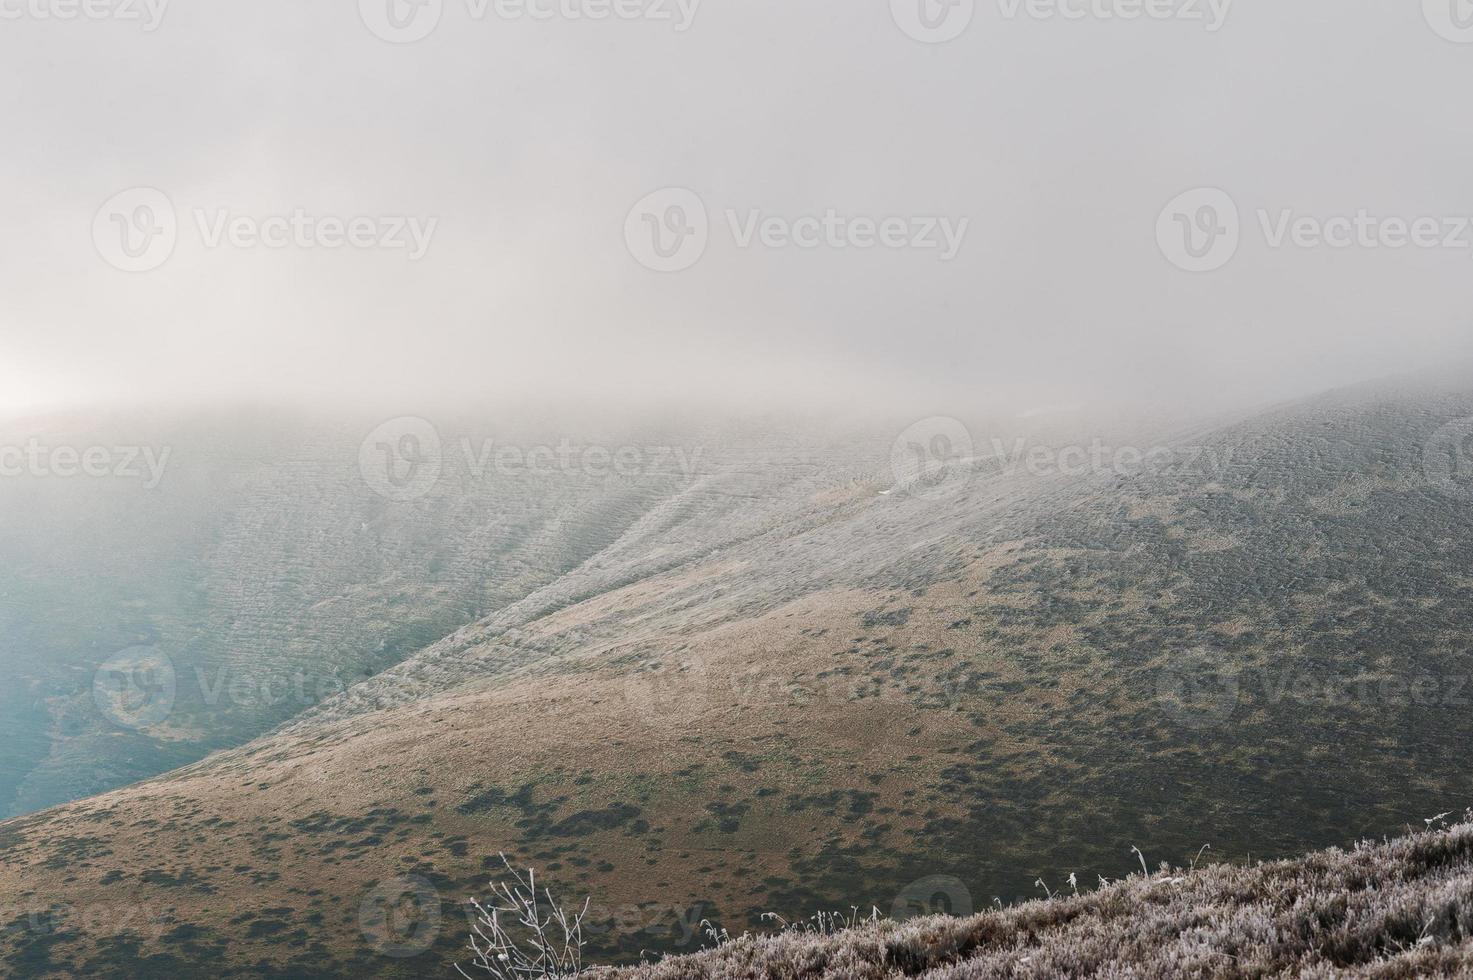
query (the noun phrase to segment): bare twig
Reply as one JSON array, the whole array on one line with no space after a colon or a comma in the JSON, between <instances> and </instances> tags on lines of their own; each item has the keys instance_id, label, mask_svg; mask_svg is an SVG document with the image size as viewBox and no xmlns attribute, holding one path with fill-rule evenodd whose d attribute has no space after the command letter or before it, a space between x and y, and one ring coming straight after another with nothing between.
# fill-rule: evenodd
<instances>
[{"instance_id":1,"label":"bare twig","mask_svg":"<svg viewBox=\"0 0 1473 980\"><path fill-rule=\"evenodd\" d=\"M556 902L545 887L539 900L534 870L519 873L503 852L500 856L511 880L492 884L492 897L484 903L471 900L477 916L470 939L470 947L475 955L470 967L499 980L561 980L578 976L582 968L583 922L589 907L587 899L581 910L572 915ZM456 969L463 977L472 977L457 964Z\"/></svg>"}]
</instances>

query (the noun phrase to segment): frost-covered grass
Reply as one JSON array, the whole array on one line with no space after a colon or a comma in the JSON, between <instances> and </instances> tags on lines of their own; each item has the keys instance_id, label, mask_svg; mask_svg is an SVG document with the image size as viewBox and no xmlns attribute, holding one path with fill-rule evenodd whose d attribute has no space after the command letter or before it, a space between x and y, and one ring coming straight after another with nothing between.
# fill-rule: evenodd
<instances>
[{"instance_id":1,"label":"frost-covered grass","mask_svg":"<svg viewBox=\"0 0 1473 980\"><path fill-rule=\"evenodd\" d=\"M736 937L709 951L633 968L585 970L589 980L784 980L791 978L968 980L985 977L1380 977L1473 976L1473 815L1451 828L1248 867L1222 864L1195 870L1166 868L1083 892L996 910L963 919L936 917L905 922L873 921L831 934L812 931Z\"/></svg>"}]
</instances>

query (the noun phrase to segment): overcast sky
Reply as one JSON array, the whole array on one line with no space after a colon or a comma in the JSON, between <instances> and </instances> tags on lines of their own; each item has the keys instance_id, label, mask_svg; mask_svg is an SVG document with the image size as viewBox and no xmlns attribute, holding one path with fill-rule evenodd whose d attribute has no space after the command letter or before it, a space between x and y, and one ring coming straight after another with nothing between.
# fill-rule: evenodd
<instances>
[{"instance_id":1,"label":"overcast sky","mask_svg":"<svg viewBox=\"0 0 1473 980\"><path fill-rule=\"evenodd\" d=\"M49 402L253 398L344 402L475 398L711 401L764 408L784 400L1038 406L1124 401L1216 403L1278 398L1466 353L1473 260L1473 135L1463 103L1473 71L1473 41L1450 1L1294 0L1063 0L1079 17L1050 16L1049 0L958 0L618 0L526 0L548 16L477 0L252 0L251 4L174 0L0 0L0 126L6 233L0 237L0 410ZM1431 218L1410 245L1395 219ZM1145 5L1161 16L1118 17Z\"/></svg>"}]
</instances>

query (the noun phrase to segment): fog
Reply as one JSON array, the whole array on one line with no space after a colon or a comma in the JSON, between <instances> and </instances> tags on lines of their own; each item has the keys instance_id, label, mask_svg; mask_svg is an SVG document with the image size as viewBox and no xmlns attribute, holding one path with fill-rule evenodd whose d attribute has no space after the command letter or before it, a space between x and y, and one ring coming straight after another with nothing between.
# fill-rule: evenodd
<instances>
[{"instance_id":1,"label":"fog","mask_svg":"<svg viewBox=\"0 0 1473 980\"><path fill-rule=\"evenodd\" d=\"M6 235L0 236L0 412L69 404L253 400L420 411L465 400L751 408L1123 406L1212 410L1276 399L1468 355L1473 136L1456 101L1473 71L1473 39L1448 3L1067 0L1063 2L695 0L420 1L197 3L123 0L0 0L0 57L11 79L0 98Z\"/></svg>"}]
</instances>

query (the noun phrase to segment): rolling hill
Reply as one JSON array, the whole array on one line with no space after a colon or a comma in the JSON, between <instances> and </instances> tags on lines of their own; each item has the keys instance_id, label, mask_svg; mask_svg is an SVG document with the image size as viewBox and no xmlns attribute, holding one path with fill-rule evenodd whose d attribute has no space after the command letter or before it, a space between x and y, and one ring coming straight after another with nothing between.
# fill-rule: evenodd
<instances>
[{"instance_id":1,"label":"rolling hill","mask_svg":"<svg viewBox=\"0 0 1473 980\"><path fill-rule=\"evenodd\" d=\"M1276 857L1392 831L1473 796L1464 750L1472 733L1473 491L1468 464L1473 381L1465 377L1368 385L1160 441L1041 446L973 431L973 453L923 441L948 463L913 480L891 463L895 429L839 436L772 425L705 432L701 472L648 477L609 505L608 489L551 503L539 483L525 497L558 512L533 524L558 558L507 566L511 529L485 516L507 506L448 486L413 502L371 501L389 527L412 529L427 509L452 566L466 569L476 603L440 595L419 576L343 609L351 650L369 650L400 607L444 628L436 641L368 665L369 678L286 719L241 745L189 744L198 759L160 776L0 823L0 962L19 975L350 977L435 975L464 955L465 901L483 891L501 850L539 868L561 893L592 895L595 953L606 962L696 948L701 918L746 928L760 912L875 905L900 917L942 909L961 915L1036 894L1034 879L1123 877L1134 846L1181 864L1208 842L1221 858ZM425 555L411 534L399 553L366 544L339 567L391 576L394 554ZM265 570L279 609L317 608L341 580L305 592ZM242 534L271 561L299 534ZM296 641L288 662L310 664L316 633ZM588 518L576 533L549 530L576 512ZM168 741L148 726L126 737Z\"/></svg>"},{"instance_id":2,"label":"rolling hill","mask_svg":"<svg viewBox=\"0 0 1473 980\"><path fill-rule=\"evenodd\" d=\"M900 924L883 921L827 935L791 931L779 936L742 936L714 951L630 969L589 972L590 980L881 980L898 976L956 980L985 977L1049 978L1062 976L1211 977L1355 977L1406 978L1473 974L1473 826L1463 823L1453 828L1247 867L1219 865L1209 869L1164 869L1094 888L966 918L931 917Z\"/></svg>"},{"instance_id":3,"label":"rolling hill","mask_svg":"<svg viewBox=\"0 0 1473 980\"><path fill-rule=\"evenodd\" d=\"M239 745L396 663L457 628L556 580L618 540L653 504L689 478L670 460L607 477L573 469L542 479L522 465L492 466L483 443L512 429L536 446L536 426L448 424L439 435L440 478L414 499L393 500L363 476L366 439L382 419L332 419L257 410L192 418L135 413L105 420L49 417L0 428L0 445L143 449L117 480L52 475L0 480L0 636L0 664L12 679L0 695L0 815L17 815L124 785L197 760L212 751ZM136 665L168 664L168 717L99 710L99 670Z\"/></svg>"}]
</instances>

